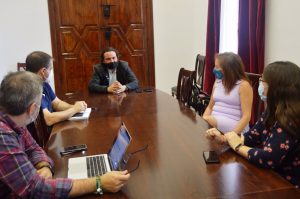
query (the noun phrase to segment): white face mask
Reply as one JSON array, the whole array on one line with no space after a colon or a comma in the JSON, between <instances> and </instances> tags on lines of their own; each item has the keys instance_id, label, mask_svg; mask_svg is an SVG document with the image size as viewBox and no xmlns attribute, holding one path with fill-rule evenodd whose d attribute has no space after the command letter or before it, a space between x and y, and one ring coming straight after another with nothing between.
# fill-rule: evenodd
<instances>
[{"instance_id":1,"label":"white face mask","mask_svg":"<svg viewBox=\"0 0 300 199\"><path fill-rule=\"evenodd\" d=\"M264 95L264 86L262 82L259 82L258 93L260 97L261 100L263 101L267 101L267 96Z\"/></svg>"},{"instance_id":2,"label":"white face mask","mask_svg":"<svg viewBox=\"0 0 300 199\"><path fill-rule=\"evenodd\" d=\"M52 69L45 81L48 83L50 83L54 78L53 70Z\"/></svg>"},{"instance_id":3,"label":"white face mask","mask_svg":"<svg viewBox=\"0 0 300 199\"><path fill-rule=\"evenodd\" d=\"M27 125L35 121L39 114L40 109L40 105L35 104L36 107L34 108L36 108L34 113L28 117L31 119L28 121Z\"/></svg>"}]
</instances>

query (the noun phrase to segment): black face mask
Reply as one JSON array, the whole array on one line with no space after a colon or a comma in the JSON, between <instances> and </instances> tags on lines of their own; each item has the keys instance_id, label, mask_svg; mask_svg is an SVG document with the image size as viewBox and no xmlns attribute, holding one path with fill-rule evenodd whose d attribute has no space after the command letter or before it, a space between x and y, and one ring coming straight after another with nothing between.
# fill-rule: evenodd
<instances>
[{"instance_id":1,"label":"black face mask","mask_svg":"<svg viewBox=\"0 0 300 199\"><path fill-rule=\"evenodd\" d=\"M109 69L112 70L116 69L118 65L118 62L113 62L109 63L103 63L104 66Z\"/></svg>"}]
</instances>

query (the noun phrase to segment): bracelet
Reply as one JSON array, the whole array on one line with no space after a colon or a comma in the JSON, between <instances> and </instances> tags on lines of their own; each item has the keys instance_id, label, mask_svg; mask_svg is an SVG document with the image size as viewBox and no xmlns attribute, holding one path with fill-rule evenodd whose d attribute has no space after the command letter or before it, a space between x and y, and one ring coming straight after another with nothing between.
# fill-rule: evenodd
<instances>
[{"instance_id":1,"label":"bracelet","mask_svg":"<svg viewBox=\"0 0 300 199\"><path fill-rule=\"evenodd\" d=\"M244 146L242 145L244 144L240 143L233 149L237 152L238 152L241 146Z\"/></svg>"},{"instance_id":2,"label":"bracelet","mask_svg":"<svg viewBox=\"0 0 300 199\"><path fill-rule=\"evenodd\" d=\"M53 176L54 174L54 173L53 169L51 165L45 165L47 164L41 166L37 169L41 169L45 167L47 167L51 172Z\"/></svg>"},{"instance_id":3,"label":"bracelet","mask_svg":"<svg viewBox=\"0 0 300 199\"><path fill-rule=\"evenodd\" d=\"M103 191L101 187L101 181L100 176L97 176L96 179L96 194L98 194L103 195Z\"/></svg>"}]
</instances>

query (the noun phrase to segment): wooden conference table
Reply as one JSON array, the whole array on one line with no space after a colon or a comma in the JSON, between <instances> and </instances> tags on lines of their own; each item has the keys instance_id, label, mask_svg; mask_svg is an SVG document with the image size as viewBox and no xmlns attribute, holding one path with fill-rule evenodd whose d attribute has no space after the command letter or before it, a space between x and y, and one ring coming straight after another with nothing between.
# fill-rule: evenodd
<instances>
[{"instance_id":1,"label":"wooden conference table","mask_svg":"<svg viewBox=\"0 0 300 199\"><path fill-rule=\"evenodd\" d=\"M101 198L129 198L134 199L155 198L269 198L300 197L300 192L274 172L258 168L230 150L223 152L220 157L220 164L206 164L201 152L211 150L219 150L223 148L205 139L204 133L208 127L207 123L193 111L179 103L176 99L161 91L156 90L152 92L128 93L118 96L114 95L79 94L76 99L85 100L93 109L89 120L74 122L68 121L60 123L54 126L48 145L48 154L54 160L56 169L55 177L67 177L68 158L82 156L81 153L62 158L59 154L61 147L85 143L89 147L85 155L90 155L102 153L107 153L122 121L124 122L130 132L133 139L128 151L131 152L148 145L148 149L133 155L127 165L129 169L134 168L139 159L141 165L131 176L130 181L117 194L105 193ZM100 196L92 194L81 198L95 198Z\"/></svg>"}]
</instances>

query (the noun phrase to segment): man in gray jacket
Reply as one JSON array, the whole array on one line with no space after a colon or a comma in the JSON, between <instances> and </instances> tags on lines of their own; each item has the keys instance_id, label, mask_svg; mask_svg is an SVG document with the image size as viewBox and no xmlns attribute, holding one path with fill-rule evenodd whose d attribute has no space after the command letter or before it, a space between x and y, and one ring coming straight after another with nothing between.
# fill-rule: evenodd
<instances>
[{"instance_id":1,"label":"man in gray jacket","mask_svg":"<svg viewBox=\"0 0 300 199\"><path fill-rule=\"evenodd\" d=\"M117 50L111 47L107 47L109 48L104 49L101 55L101 63L94 66L94 72L92 78L89 83L88 87L90 92L107 93L113 93L117 94L123 92L127 90L134 90L138 88L138 81L135 75L129 66L127 62L118 60L118 54Z\"/></svg>"}]
</instances>

